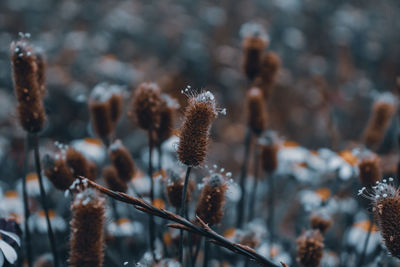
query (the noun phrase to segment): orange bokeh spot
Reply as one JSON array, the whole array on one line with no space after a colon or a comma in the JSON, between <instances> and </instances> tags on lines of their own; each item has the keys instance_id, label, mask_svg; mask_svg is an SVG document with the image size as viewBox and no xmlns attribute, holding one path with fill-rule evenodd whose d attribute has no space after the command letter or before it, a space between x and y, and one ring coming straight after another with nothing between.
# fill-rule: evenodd
<instances>
[{"instance_id":1,"label":"orange bokeh spot","mask_svg":"<svg viewBox=\"0 0 400 267\"><path fill-rule=\"evenodd\" d=\"M226 229L223 234L224 237L229 238L233 237L235 233L235 228L231 227L231 228Z\"/></svg>"},{"instance_id":2,"label":"orange bokeh spot","mask_svg":"<svg viewBox=\"0 0 400 267\"><path fill-rule=\"evenodd\" d=\"M160 177L164 179L165 177L166 179L166 172L163 168L162 170L158 171L153 174L153 178Z\"/></svg>"},{"instance_id":3,"label":"orange bokeh spot","mask_svg":"<svg viewBox=\"0 0 400 267\"><path fill-rule=\"evenodd\" d=\"M26 180L27 182L32 181L37 181L38 179L38 177L36 173L32 172L30 174L29 172L26 176Z\"/></svg>"},{"instance_id":4,"label":"orange bokeh spot","mask_svg":"<svg viewBox=\"0 0 400 267\"><path fill-rule=\"evenodd\" d=\"M157 198L153 200L153 206L157 207L155 208L163 209L165 208L165 204L163 200L158 198Z\"/></svg>"},{"instance_id":5,"label":"orange bokeh spot","mask_svg":"<svg viewBox=\"0 0 400 267\"><path fill-rule=\"evenodd\" d=\"M284 140L282 146L285 147L298 147L299 145L300 144L294 141L286 140Z\"/></svg>"},{"instance_id":6,"label":"orange bokeh spot","mask_svg":"<svg viewBox=\"0 0 400 267\"><path fill-rule=\"evenodd\" d=\"M315 191L315 193L316 193L320 196L323 201L327 201L331 195L331 192L329 188L320 188Z\"/></svg>"},{"instance_id":7,"label":"orange bokeh spot","mask_svg":"<svg viewBox=\"0 0 400 267\"><path fill-rule=\"evenodd\" d=\"M351 165L354 166L358 163L358 161L357 157L353 154L351 150L344 150L340 152L339 153L338 155L344 160Z\"/></svg>"},{"instance_id":8,"label":"orange bokeh spot","mask_svg":"<svg viewBox=\"0 0 400 267\"><path fill-rule=\"evenodd\" d=\"M56 214L53 210L48 210L48 214L50 219L51 219L55 218ZM42 210L38 212L38 216L43 218L45 217L45 213L44 210Z\"/></svg>"},{"instance_id":9,"label":"orange bokeh spot","mask_svg":"<svg viewBox=\"0 0 400 267\"><path fill-rule=\"evenodd\" d=\"M7 198L18 198L18 196L19 196L17 191L11 190L6 192L5 192L4 196Z\"/></svg>"},{"instance_id":10,"label":"orange bokeh spot","mask_svg":"<svg viewBox=\"0 0 400 267\"><path fill-rule=\"evenodd\" d=\"M169 232L165 232L163 235L163 240L166 245L170 245L172 242L172 238Z\"/></svg>"},{"instance_id":11,"label":"orange bokeh spot","mask_svg":"<svg viewBox=\"0 0 400 267\"><path fill-rule=\"evenodd\" d=\"M272 246L270 250L270 257L272 258L276 257L279 253L280 251L278 247L276 246Z\"/></svg>"},{"instance_id":12,"label":"orange bokeh spot","mask_svg":"<svg viewBox=\"0 0 400 267\"><path fill-rule=\"evenodd\" d=\"M370 225L371 222L368 220L365 220L358 222L354 224L354 228L355 227L359 228L365 231L366 232L368 232ZM377 232L378 230L377 226L375 225L377 224L373 224L372 227L371 232Z\"/></svg>"},{"instance_id":13,"label":"orange bokeh spot","mask_svg":"<svg viewBox=\"0 0 400 267\"><path fill-rule=\"evenodd\" d=\"M100 146L103 144L101 140L102 139L89 137L87 138L82 139L86 142L86 143Z\"/></svg>"},{"instance_id":14,"label":"orange bokeh spot","mask_svg":"<svg viewBox=\"0 0 400 267\"><path fill-rule=\"evenodd\" d=\"M121 225L125 223L130 223L130 220L127 218L120 218L117 223L119 225Z\"/></svg>"}]
</instances>

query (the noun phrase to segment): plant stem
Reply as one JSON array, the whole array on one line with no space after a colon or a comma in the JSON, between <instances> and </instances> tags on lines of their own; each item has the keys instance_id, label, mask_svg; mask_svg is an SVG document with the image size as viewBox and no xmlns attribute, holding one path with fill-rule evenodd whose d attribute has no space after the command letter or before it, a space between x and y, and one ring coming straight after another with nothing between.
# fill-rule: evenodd
<instances>
[{"instance_id":1,"label":"plant stem","mask_svg":"<svg viewBox=\"0 0 400 267\"><path fill-rule=\"evenodd\" d=\"M242 194L240 199L238 203L237 212L237 218L236 227L239 228L242 226L243 222L243 217L245 201L245 182L247 174L248 165L249 159L249 155L251 140L251 135L252 137L251 131L248 127L247 129L244 142L245 146L243 164L241 170L241 174L239 182L240 187L242 191Z\"/></svg>"},{"instance_id":2,"label":"plant stem","mask_svg":"<svg viewBox=\"0 0 400 267\"><path fill-rule=\"evenodd\" d=\"M160 143L157 147L158 155L158 170L161 171L162 171L162 148Z\"/></svg>"},{"instance_id":3,"label":"plant stem","mask_svg":"<svg viewBox=\"0 0 400 267\"><path fill-rule=\"evenodd\" d=\"M28 267L32 267L33 266L32 257L31 236L29 226L29 219L30 215L28 198L26 186L27 185L26 180L26 176L28 171L29 153L29 134L27 134L24 144L24 151L23 180L22 186L23 192L24 214L24 218L25 240L25 249L28 265Z\"/></svg>"},{"instance_id":4,"label":"plant stem","mask_svg":"<svg viewBox=\"0 0 400 267\"><path fill-rule=\"evenodd\" d=\"M37 134L33 134L33 145L34 153L35 165L37 174L39 181L40 192L41 200L46 219L48 236L53 256L54 264L55 267L59 266L56 244L53 231L51 225L49 217L47 205L46 194L44 189L43 182L41 167L39 149L39 138Z\"/></svg>"},{"instance_id":5,"label":"plant stem","mask_svg":"<svg viewBox=\"0 0 400 267\"><path fill-rule=\"evenodd\" d=\"M364 261L366 252L368 245L371 233L374 221L373 216L374 215L370 214L369 221L370 224L369 224L367 236L364 242L364 244L362 252L360 255L359 260L357 266L362 266Z\"/></svg>"},{"instance_id":6,"label":"plant stem","mask_svg":"<svg viewBox=\"0 0 400 267\"><path fill-rule=\"evenodd\" d=\"M153 205L154 201L154 186L153 173L152 156L153 146L152 129L149 129L148 133L149 149L149 164L148 173L150 181L151 186L150 191L150 196L151 202ZM155 235L155 223L153 215L149 215L149 231L150 247L152 255L154 260L156 260L155 253L154 243Z\"/></svg>"},{"instance_id":7,"label":"plant stem","mask_svg":"<svg viewBox=\"0 0 400 267\"><path fill-rule=\"evenodd\" d=\"M269 173L267 178L269 185L268 204L268 209L269 213L268 220L268 228L270 236L270 246L272 246L274 241L274 175L271 173Z\"/></svg>"},{"instance_id":8,"label":"plant stem","mask_svg":"<svg viewBox=\"0 0 400 267\"><path fill-rule=\"evenodd\" d=\"M204 241L204 254L203 263L203 267L207 267L208 266L209 248L209 241L207 237Z\"/></svg>"},{"instance_id":9,"label":"plant stem","mask_svg":"<svg viewBox=\"0 0 400 267\"><path fill-rule=\"evenodd\" d=\"M179 215L188 219L188 217L185 211L186 207L186 195L189 178L192 167L188 166L187 165L186 177L185 175L184 186L182 192L181 205ZM183 230L181 230L180 233L179 252L179 260L182 264L183 262Z\"/></svg>"},{"instance_id":10,"label":"plant stem","mask_svg":"<svg viewBox=\"0 0 400 267\"><path fill-rule=\"evenodd\" d=\"M254 177L253 186L251 190L250 196L249 207L249 212L248 221L250 221L252 220L254 216L255 204L256 194L258 183L259 177L258 179L259 171L259 155L257 147L254 147Z\"/></svg>"}]
</instances>

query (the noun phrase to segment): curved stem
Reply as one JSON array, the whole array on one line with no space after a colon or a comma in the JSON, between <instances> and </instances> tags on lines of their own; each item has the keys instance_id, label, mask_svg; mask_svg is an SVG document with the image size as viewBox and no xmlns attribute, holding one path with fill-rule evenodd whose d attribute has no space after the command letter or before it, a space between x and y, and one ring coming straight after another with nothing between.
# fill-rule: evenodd
<instances>
[{"instance_id":1,"label":"curved stem","mask_svg":"<svg viewBox=\"0 0 400 267\"><path fill-rule=\"evenodd\" d=\"M24 157L23 174L24 176L22 180L23 197L24 211L24 218L25 246L26 258L27 256L28 267L32 267L33 266L32 257L31 236L29 226L29 219L30 215L28 198L26 186L26 176L28 171L29 153L29 134L27 134L24 144Z\"/></svg>"},{"instance_id":2,"label":"curved stem","mask_svg":"<svg viewBox=\"0 0 400 267\"><path fill-rule=\"evenodd\" d=\"M248 165L249 159L249 155L252 133L251 135L251 131L248 127L246 134L244 144L245 146L243 164L241 170L241 174L239 182L240 187L242 191L242 194L240 199L238 203L237 212L237 218L236 227L239 228L241 227L243 223L245 199L245 182L247 174Z\"/></svg>"},{"instance_id":3,"label":"curved stem","mask_svg":"<svg viewBox=\"0 0 400 267\"><path fill-rule=\"evenodd\" d=\"M57 267L59 266L58 258L55 239L51 224L49 217L47 203L45 190L44 190L42 174L41 167L39 149L39 139L37 134L36 133L33 137L33 145L34 153L35 165L37 174L39 181L40 192L41 200L46 219L48 236L49 239L52 252L54 261L54 266Z\"/></svg>"},{"instance_id":4,"label":"curved stem","mask_svg":"<svg viewBox=\"0 0 400 267\"><path fill-rule=\"evenodd\" d=\"M187 169L185 178L184 182L184 186L182 192L181 205L179 213L179 215L188 219L188 216L186 212L185 213L186 207L186 200L187 188L190 175L190 174L192 167L188 166ZM181 230L180 233L179 252L179 260L182 264L183 262L183 230Z\"/></svg>"}]
</instances>

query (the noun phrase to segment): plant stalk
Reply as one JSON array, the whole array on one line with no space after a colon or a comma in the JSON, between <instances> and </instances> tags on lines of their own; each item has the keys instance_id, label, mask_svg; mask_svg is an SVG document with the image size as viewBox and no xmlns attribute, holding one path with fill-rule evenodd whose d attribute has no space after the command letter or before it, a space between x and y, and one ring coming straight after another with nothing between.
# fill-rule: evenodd
<instances>
[{"instance_id":1,"label":"plant stalk","mask_svg":"<svg viewBox=\"0 0 400 267\"><path fill-rule=\"evenodd\" d=\"M269 213L268 220L268 228L270 236L270 246L272 246L274 241L274 175L271 173L269 173L267 178L269 185L268 204L268 209Z\"/></svg>"},{"instance_id":2,"label":"plant stalk","mask_svg":"<svg viewBox=\"0 0 400 267\"><path fill-rule=\"evenodd\" d=\"M187 165L187 169L184 182L184 186L182 191L182 195L181 204L179 215L188 219L187 213L185 212L186 210L186 198L187 188L189 180L190 174L192 167L188 166ZM182 264L183 262L183 230L181 230L180 233L179 252L179 260Z\"/></svg>"},{"instance_id":3,"label":"plant stalk","mask_svg":"<svg viewBox=\"0 0 400 267\"><path fill-rule=\"evenodd\" d=\"M148 133L149 149L149 164L148 173L150 181L151 186L150 191L150 196L151 202L153 205L154 201L154 188L153 171L152 158L153 146L152 129L149 129ZM149 215L149 235L150 247L152 255L154 260L156 260L155 253L154 241L155 239L155 223L153 215Z\"/></svg>"},{"instance_id":4,"label":"plant stalk","mask_svg":"<svg viewBox=\"0 0 400 267\"><path fill-rule=\"evenodd\" d=\"M365 258L366 252L368 245L372 229L374 221L373 216L371 213L369 219L369 224L367 236L364 242L364 244L362 252L360 255L359 260L357 266L362 266Z\"/></svg>"},{"instance_id":5,"label":"plant stalk","mask_svg":"<svg viewBox=\"0 0 400 267\"><path fill-rule=\"evenodd\" d=\"M248 219L249 223L254 217L255 203L257 189L259 177L259 152L257 148L258 147L254 147L254 179L253 184L250 195L249 208L249 214Z\"/></svg>"},{"instance_id":6,"label":"plant stalk","mask_svg":"<svg viewBox=\"0 0 400 267\"><path fill-rule=\"evenodd\" d=\"M25 236L25 249L28 265L28 267L33 267L32 254L31 239L31 235L29 227L29 219L30 215L29 204L28 200L27 189L26 190L27 185L26 176L28 172L29 152L30 148L29 147L29 134L27 134L24 144L24 151L23 178L22 182L23 181L22 185L23 193L24 215L24 222Z\"/></svg>"}]
</instances>

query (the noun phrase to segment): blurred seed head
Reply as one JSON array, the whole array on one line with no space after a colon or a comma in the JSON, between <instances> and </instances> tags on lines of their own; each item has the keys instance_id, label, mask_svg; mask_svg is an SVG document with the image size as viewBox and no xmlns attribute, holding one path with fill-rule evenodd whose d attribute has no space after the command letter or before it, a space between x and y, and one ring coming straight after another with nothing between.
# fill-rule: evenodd
<instances>
[{"instance_id":1,"label":"blurred seed head","mask_svg":"<svg viewBox=\"0 0 400 267\"><path fill-rule=\"evenodd\" d=\"M306 267L314 267L319 266L321 259L322 259L324 246L323 242L323 238L319 230L308 230L303 233L296 241L297 245L297 260L300 265Z\"/></svg>"},{"instance_id":2,"label":"blurred seed head","mask_svg":"<svg viewBox=\"0 0 400 267\"><path fill-rule=\"evenodd\" d=\"M135 169L136 169L134 161L128 149L124 146L120 140L115 140L111 145L109 149L109 153L110 159L117 171L120 179L125 182L129 182L131 180L135 173Z\"/></svg>"},{"instance_id":3,"label":"blurred seed head","mask_svg":"<svg viewBox=\"0 0 400 267\"><path fill-rule=\"evenodd\" d=\"M75 179L72 173L70 168L67 164L64 158L57 155L55 158L53 155L47 154L42 159L44 170L45 175L58 190L66 191L71 185Z\"/></svg>"},{"instance_id":4,"label":"blurred seed head","mask_svg":"<svg viewBox=\"0 0 400 267\"><path fill-rule=\"evenodd\" d=\"M247 93L247 119L248 125L254 134L259 135L264 131L266 127L267 119L265 107L265 101L263 97L263 93L258 87L252 87Z\"/></svg>"},{"instance_id":5,"label":"blurred seed head","mask_svg":"<svg viewBox=\"0 0 400 267\"><path fill-rule=\"evenodd\" d=\"M108 188L111 190L119 192L127 192L128 188L127 183L122 180L118 177L118 173L115 167L111 165L108 165L103 168L102 172L102 176Z\"/></svg>"}]
</instances>

